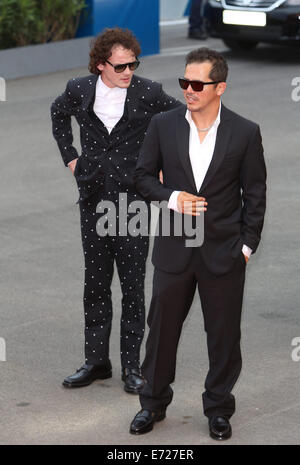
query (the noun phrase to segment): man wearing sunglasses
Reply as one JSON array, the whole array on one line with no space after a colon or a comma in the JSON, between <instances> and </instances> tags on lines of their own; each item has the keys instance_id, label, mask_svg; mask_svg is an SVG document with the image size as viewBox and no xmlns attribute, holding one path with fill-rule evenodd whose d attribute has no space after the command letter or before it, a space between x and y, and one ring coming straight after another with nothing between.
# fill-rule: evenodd
<instances>
[{"instance_id":1,"label":"man wearing sunglasses","mask_svg":"<svg viewBox=\"0 0 300 465\"><path fill-rule=\"evenodd\" d=\"M186 59L185 77L178 79L186 102L186 107L153 117L137 165L135 177L137 188L146 200L166 201L171 210L171 227L179 213L195 216L204 214L204 240L202 245L197 247L187 247L184 235L177 237L172 232L167 238L161 233L155 239L152 259L154 266L153 293L148 320L150 328L142 370L146 382L140 393L141 410L131 423L130 430L131 434L142 434L152 430L154 422L165 419L167 406L172 402L173 393L170 384L175 380L176 354L183 323L189 311L197 286L200 297L208 346L209 366L203 397L204 414L208 417L210 434L213 439L220 440L229 439L232 433L229 419L235 411L235 400L231 392L241 370L240 325L246 263L251 253L255 252L259 243L263 225L266 201L266 172L259 126L229 110L221 102L221 97L226 89L227 63L219 53L204 47L189 53ZM157 178L157 172L162 169L164 185Z\"/></svg>"},{"instance_id":2,"label":"man wearing sunglasses","mask_svg":"<svg viewBox=\"0 0 300 465\"><path fill-rule=\"evenodd\" d=\"M111 283L115 261L117 267L122 290L121 349L122 378L126 392L137 394L143 383L139 366L140 349L144 332L144 290L145 264L148 252L148 237L140 236L121 235L98 237L96 226L99 215L96 209L99 202L109 200L115 204L118 220L119 193L126 194L128 204L140 198L134 186L133 174L140 149L152 115L183 105L163 92L161 84L133 75L139 64L140 45L131 31L115 28L106 30L95 39L90 53L89 76L70 80L64 93L56 99L52 106L53 133L61 153L64 164L70 168L78 184L82 240L85 262L84 308L85 320L85 363L77 372L65 379L63 385L70 388L87 386L97 379L104 379L112 377L112 368L109 356L109 343L112 319ZM72 143L71 115L75 117L80 127L81 147L82 152L80 157Z\"/></svg>"}]
</instances>

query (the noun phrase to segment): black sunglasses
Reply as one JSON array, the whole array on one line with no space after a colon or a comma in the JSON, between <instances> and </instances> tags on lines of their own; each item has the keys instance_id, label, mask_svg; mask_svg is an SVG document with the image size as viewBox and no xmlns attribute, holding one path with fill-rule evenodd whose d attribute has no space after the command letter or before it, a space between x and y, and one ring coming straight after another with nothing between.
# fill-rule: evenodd
<instances>
[{"instance_id":1,"label":"black sunglasses","mask_svg":"<svg viewBox=\"0 0 300 465\"><path fill-rule=\"evenodd\" d=\"M204 85L209 85L216 84L222 82L222 81L202 82L203 81L191 80L192 81L183 78L179 78L179 84L182 89L187 90L190 84L194 91L199 92L203 91Z\"/></svg>"},{"instance_id":2,"label":"black sunglasses","mask_svg":"<svg viewBox=\"0 0 300 465\"><path fill-rule=\"evenodd\" d=\"M128 66L131 71L133 71L137 69L140 63L138 59L136 59L136 61L128 63L113 65L110 61L106 60L107 63L111 65L116 73L120 73L124 72L127 67Z\"/></svg>"}]
</instances>

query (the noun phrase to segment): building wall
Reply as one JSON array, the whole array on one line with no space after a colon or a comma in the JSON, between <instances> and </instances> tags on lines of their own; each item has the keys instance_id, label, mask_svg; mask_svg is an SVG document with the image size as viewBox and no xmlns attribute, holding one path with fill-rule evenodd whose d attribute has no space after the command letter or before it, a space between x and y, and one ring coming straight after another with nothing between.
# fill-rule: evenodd
<instances>
[{"instance_id":1,"label":"building wall","mask_svg":"<svg viewBox=\"0 0 300 465\"><path fill-rule=\"evenodd\" d=\"M160 0L160 21L164 21L175 20L183 19L184 15L188 2L188 0Z\"/></svg>"}]
</instances>

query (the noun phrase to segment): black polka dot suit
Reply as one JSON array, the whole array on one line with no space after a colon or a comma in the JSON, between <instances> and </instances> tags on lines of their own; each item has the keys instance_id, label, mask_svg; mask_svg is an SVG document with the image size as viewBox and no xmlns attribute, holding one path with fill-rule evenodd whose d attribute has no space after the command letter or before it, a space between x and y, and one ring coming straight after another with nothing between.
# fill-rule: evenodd
<instances>
[{"instance_id":1,"label":"black polka dot suit","mask_svg":"<svg viewBox=\"0 0 300 465\"><path fill-rule=\"evenodd\" d=\"M121 363L123 368L138 368L140 349L144 333L145 319L144 292L145 265L148 252L149 240L147 236L109 236L101 237L97 234L96 223L101 215L95 211L100 200L109 200L113 202L119 218L119 194L127 194L128 202L141 199L134 186L133 175L138 157L152 115L178 107L182 104L166 94L160 84L134 75L127 91L123 115L110 134L102 122L93 111L98 76L90 75L86 77L73 79L68 82L65 92L56 99L51 108L53 132L65 165L79 156L73 144L71 117L75 117L80 127L80 135L82 152L78 159L74 174L79 190L79 200L82 240L85 263L84 305L85 321L85 356L87 364L100 365L109 363L109 342L112 318L111 284L115 261L117 266L122 292L121 341Z\"/></svg>"}]
</instances>

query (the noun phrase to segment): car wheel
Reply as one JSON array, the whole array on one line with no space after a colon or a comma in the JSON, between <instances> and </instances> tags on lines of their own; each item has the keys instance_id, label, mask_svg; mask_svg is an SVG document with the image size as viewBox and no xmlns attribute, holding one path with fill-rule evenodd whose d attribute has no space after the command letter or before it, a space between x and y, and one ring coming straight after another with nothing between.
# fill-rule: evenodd
<instances>
[{"instance_id":1,"label":"car wheel","mask_svg":"<svg viewBox=\"0 0 300 465\"><path fill-rule=\"evenodd\" d=\"M223 38L223 42L224 42L226 46L235 51L239 51L243 50L245 51L253 49L257 46L258 42L256 41L247 40L243 40L227 39Z\"/></svg>"}]
</instances>

